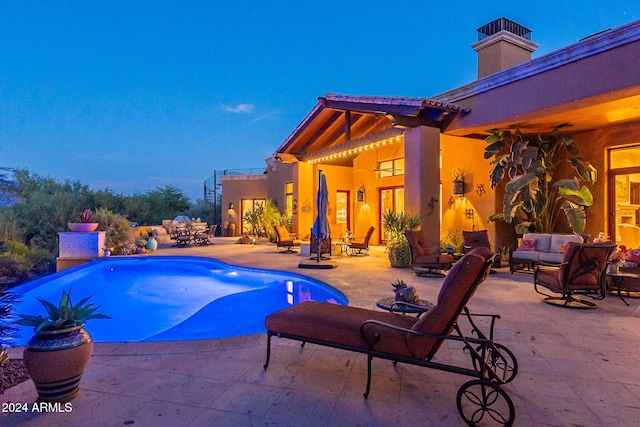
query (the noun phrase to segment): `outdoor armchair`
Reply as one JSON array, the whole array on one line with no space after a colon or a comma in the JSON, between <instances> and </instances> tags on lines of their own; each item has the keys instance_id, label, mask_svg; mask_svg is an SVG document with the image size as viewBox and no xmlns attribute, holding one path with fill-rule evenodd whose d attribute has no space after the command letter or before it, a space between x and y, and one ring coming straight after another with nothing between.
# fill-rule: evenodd
<instances>
[{"instance_id":1,"label":"outdoor armchair","mask_svg":"<svg viewBox=\"0 0 640 427\"><path fill-rule=\"evenodd\" d=\"M331 238L332 237L328 236L320 240L320 255L327 254L331 255ZM318 240L312 232L310 235L310 255L318 254Z\"/></svg>"},{"instance_id":2,"label":"outdoor armchair","mask_svg":"<svg viewBox=\"0 0 640 427\"><path fill-rule=\"evenodd\" d=\"M293 249L300 246L301 242L294 233L289 233L286 227L281 225L282 226L275 226L276 240L276 244L278 249L284 248L288 252L293 252Z\"/></svg>"},{"instance_id":3,"label":"outdoor armchair","mask_svg":"<svg viewBox=\"0 0 640 427\"><path fill-rule=\"evenodd\" d=\"M349 253L350 255L354 255L361 254L365 252L369 253L368 252L369 248L369 242L372 235L376 227L371 226L367 232L367 233L363 240L359 242L357 241L351 242L348 247Z\"/></svg>"},{"instance_id":4,"label":"outdoor armchair","mask_svg":"<svg viewBox=\"0 0 640 427\"><path fill-rule=\"evenodd\" d=\"M609 257L616 246L610 243L594 244L581 244L570 242L568 244L561 263L555 265L545 264L538 261L534 261L534 288L536 292L545 296L544 302L565 307L576 308L594 308L598 307L593 302L575 298L575 294L588 294L595 295L595 298L602 299L606 294L606 268ZM557 295L548 295L548 291ZM539 288L544 288L543 292Z\"/></svg>"},{"instance_id":5,"label":"outdoor armchair","mask_svg":"<svg viewBox=\"0 0 640 427\"><path fill-rule=\"evenodd\" d=\"M426 241L426 236L420 231L410 231L408 230L404 232L409 245L411 258L411 267L417 275L443 275L440 271L449 269L454 262L454 257L446 253L441 255L439 247L428 247Z\"/></svg>"}]
</instances>

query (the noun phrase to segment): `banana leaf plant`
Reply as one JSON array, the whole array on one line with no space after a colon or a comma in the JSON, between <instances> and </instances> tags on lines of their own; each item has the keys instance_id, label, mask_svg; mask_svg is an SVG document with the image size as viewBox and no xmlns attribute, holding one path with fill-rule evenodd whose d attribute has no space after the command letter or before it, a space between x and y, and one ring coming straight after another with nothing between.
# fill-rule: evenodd
<instances>
[{"instance_id":1,"label":"banana leaf plant","mask_svg":"<svg viewBox=\"0 0 640 427\"><path fill-rule=\"evenodd\" d=\"M514 131L495 129L488 131L489 135L486 139L484 158L491 159L490 177L492 189L506 179L503 211L490 216L489 221L503 220L509 223L514 223L518 235L528 231L553 232L559 215L564 214L573 232L579 234L583 233L586 222L586 213L585 208L593 204L593 196L586 184L594 184L596 180L596 170L587 160L580 156L580 149L571 136L559 132L571 124L565 123L557 126L548 134L540 134L535 141L527 141L519 129ZM570 164L575 174L572 178L559 178L555 175L561 168L561 163Z\"/></svg>"}]
</instances>

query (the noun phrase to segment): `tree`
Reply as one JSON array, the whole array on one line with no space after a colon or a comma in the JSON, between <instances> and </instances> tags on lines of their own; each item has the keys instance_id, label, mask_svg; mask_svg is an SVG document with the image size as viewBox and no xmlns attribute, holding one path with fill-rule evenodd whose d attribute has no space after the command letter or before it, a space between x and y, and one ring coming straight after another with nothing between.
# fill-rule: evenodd
<instances>
[{"instance_id":1,"label":"tree","mask_svg":"<svg viewBox=\"0 0 640 427\"><path fill-rule=\"evenodd\" d=\"M503 220L509 223L516 222L516 231L521 234L529 230L541 232L555 232L556 220L563 211L573 232L580 234L584 231L586 219L585 207L593 205L593 197L591 191L582 182L594 184L596 180L596 170L588 161L579 156L580 149L571 136L559 132L570 125L566 123L557 126L548 134L540 134L535 141L526 141L518 128L515 132L495 129L488 131L490 135L486 138L485 159L491 159L492 168L490 172L491 185L494 189L501 181L506 180L503 211L491 216L489 220ZM570 178L557 179L556 174L569 163L576 175Z\"/></svg>"}]
</instances>

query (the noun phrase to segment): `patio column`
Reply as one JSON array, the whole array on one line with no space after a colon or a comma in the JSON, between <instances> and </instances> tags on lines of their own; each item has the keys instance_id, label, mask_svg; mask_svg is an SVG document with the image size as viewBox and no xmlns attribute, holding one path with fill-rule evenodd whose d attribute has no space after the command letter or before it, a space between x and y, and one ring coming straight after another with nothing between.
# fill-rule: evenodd
<instances>
[{"instance_id":1,"label":"patio column","mask_svg":"<svg viewBox=\"0 0 640 427\"><path fill-rule=\"evenodd\" d=\"M422 222L422 229L426 235L429 247L439 247L440 237L440 211L441 207L440 192L440 129L427 127L408 128L404 134L405 184L405 209L408 215L420 215ZM433 201L433 206L429 205L432 199L439 201Z\"/></svg>"}]
</instances>

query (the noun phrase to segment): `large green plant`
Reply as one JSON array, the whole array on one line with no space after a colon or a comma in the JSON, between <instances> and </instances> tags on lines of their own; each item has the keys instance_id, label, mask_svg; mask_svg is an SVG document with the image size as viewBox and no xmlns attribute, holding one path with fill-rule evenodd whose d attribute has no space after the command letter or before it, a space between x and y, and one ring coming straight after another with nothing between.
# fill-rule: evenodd
<instances>
[{"instance_id":1,"label":"large green plant","mask_svg":"<svg viewBox=\"0 0 640 427\"><path fill-rule=\"evenodd\" d=\"M419 216L412 216L408 215L403 212L393 212L387 209L382 216L383 226L386 234L387 246L391 251L393 255L389 255L393 266L406 267L410 265L411 259L409 245L403 231L416 229L421 225L421 220Z\"/></svg>"},{"instance_id":2,"label":"large green plant","mask_svg":"<svg viewBox=\"0 0 640 427\"><path fill-rule=\"evenodd\" d=\"M280 225L280 221L281 215L273 203L269 199L263 204L256 205L254 209L246 211L243 216L243 220L247 223L250 229L245 231L257 237L260 236L265 236L275 241L274 230L274 225Z\"/></svg>"},{"instance_id":3,"label":"large green plant","mask_svg":"<svg viewBox=\"0 0 640 427\"><path fill-rule=\"evenodd\" d=\"M515 222L518 234L532 230L540 232L553 232L560 212L564 212L571 229L578 234L584 231L586 220L585 208L593 204L592 192L582 183L593 184L596 180L596 170L587 160L580 156L580 149L571 136L559 132L570 125L565 123L557 126L548 134L539 134L537 140L526 141L519 129L514 132L496 129L488 131L490 135L486 138L485 159L491 159L492 168L490 174L492 189L506 179L503 211L491 216L489 220L503 220L509 223ZM563 163L570 164L576 176L568 178L559 179L556 175Z\"/></svg>"}]
</instances>

